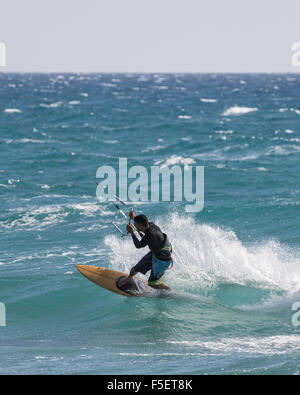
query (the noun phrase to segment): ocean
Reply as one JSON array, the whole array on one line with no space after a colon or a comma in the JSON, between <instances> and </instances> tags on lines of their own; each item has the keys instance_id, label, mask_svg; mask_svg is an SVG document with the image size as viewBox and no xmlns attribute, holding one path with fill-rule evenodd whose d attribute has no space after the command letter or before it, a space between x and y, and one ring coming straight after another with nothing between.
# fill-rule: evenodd
<instances>
[{"instance_id":1,"label":"ocean","mask_svg":"<svg viewBox=\"0 0 300 395\"><path fill-rule=\"evenodd\" d=\"M300 374L300 319L297 313L300 306L300 235L299 231L300 197L300 74L74 74L0 73L0 187L1 195L0 218L0 301L3 308L0 329L0 374L192 374ZM169 297L126 298L103 289L89 281L77 271L75 264L90 264L128 272L148 250L135 248L130 237L121 237L112 225L112 221L125 231L125 224L111 201L98 201L96 171L101 166L118 167L119 158L127 158L128 167L143 166L150 171L151 166L204 166L204 209L198 212L186 212L186 201L129 201L135 212L145 214L167 234L174 247L174 267L166 273L164 282L174 290Z\"/></svg>"}]
</instances>

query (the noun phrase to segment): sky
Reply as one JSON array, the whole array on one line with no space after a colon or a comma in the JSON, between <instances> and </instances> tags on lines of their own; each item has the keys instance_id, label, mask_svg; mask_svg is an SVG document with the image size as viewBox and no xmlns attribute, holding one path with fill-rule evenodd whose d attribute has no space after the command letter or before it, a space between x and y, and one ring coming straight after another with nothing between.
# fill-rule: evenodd
<instances>
[{"instance_id":1,"label":"sky","mask_svg":"<svg viewBox=\"0 0 300 395\"><path fill-rule=\"evenodd\" d=\"M294 66L292 62L292 45L300 40L300 0L94 0L0 0L0 40L6 47L6 67L0 67L0 71L43 72L206 72L300 72L300 66Z\"/></svg>"}]
</instances>

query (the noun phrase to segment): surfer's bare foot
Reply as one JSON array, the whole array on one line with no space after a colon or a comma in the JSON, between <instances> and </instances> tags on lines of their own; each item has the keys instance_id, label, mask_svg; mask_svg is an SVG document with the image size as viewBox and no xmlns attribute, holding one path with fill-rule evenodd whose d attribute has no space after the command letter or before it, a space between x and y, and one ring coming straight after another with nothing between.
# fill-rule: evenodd
<instances>
[{"instance_id":1,"label":"surfer's bare foot","mask_svg":"<svg viewBox=\"0 0 300 395\"><path fill-rule=\"evenodd\" d=\"M118 285L121 286L125 285L128 281L128 277L121 277L118 281Z\"/></svg>"}]
</instances>

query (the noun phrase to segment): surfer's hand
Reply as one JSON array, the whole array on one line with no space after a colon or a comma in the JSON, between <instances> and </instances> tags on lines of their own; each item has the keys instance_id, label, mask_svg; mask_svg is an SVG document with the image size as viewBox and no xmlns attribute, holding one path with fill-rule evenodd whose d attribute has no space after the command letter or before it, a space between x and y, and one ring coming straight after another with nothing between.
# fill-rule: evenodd
<instances>
[{"instance_id":1,"label":"surfer's hand","mask_svg":"<svg viewBox=\"0 0 300 395\"><path fill-rule=\"evenodd\" d=\"M133 235L134 233L134 229L130 223L129 224L128 223L126 227L127 235L129 233Z\"/></svg>"},{"instance_id":2,"label":"surfer's hand","mask_svg":"<svg viewBox=\"0 0 300 395\"><path fill-rule=\"evenodd\" d=\"M134 209L131 209L129 215L130 219L134 219L136 215L135 214L133 210Z\"/></svg>"}]
</instances>

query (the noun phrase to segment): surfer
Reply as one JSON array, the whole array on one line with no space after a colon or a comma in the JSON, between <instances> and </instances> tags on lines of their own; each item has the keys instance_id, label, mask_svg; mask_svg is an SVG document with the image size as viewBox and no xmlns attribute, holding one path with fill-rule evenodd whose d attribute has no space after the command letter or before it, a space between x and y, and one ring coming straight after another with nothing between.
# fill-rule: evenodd
<instances>
[{"instance_id":1,"label":"surfer","mask_svg":"<svg viewBox=\"0 0 300 395\"><path fill-rule=\"evenodd\" d=\"M131 234L134 244L136 248L142 248L148 245L150 250L131 270L129 276L120 279L119 285L123 286L134 276L139 272L145 274L151 270L151 273L148 282L149 286L160 289L171 290L169 287L162 283L165 271L173 264L172 255L172 246L166 234L162 233L161 229L152 222L150 222L146 216L142 214L136 216L132 209L130 210L129 216L133 221L138 232L142 232L144 235L140 241L135 235L134 229L130 222L126 227L127 233Z\"/></svg>"}]
</instances>

